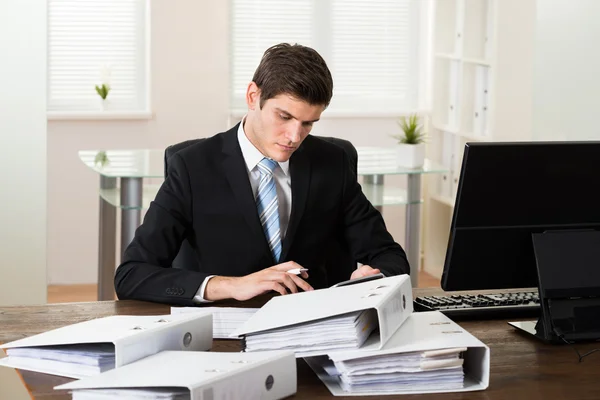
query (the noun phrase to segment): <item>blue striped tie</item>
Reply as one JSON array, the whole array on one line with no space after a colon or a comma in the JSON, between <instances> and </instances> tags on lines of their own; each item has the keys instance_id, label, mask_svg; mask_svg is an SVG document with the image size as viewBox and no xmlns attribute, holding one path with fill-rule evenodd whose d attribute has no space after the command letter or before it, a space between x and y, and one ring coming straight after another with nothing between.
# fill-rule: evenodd
<instances>
[{"instance_id":1,"label":"blue striped tie","mask_svg":"<svg viewBox=\"0 0 600 400\"><path fill-rule=\"evenodd\" d=\"M276 262L278 262L280 257L282 247L281 240L279 217L279 213L277 195L275 183L273 176L273 171L278 164L274 161L264 157L257 166L261 175L256 198L258 213L265 235L272 253Z\"/></svg>"}]
</instances>

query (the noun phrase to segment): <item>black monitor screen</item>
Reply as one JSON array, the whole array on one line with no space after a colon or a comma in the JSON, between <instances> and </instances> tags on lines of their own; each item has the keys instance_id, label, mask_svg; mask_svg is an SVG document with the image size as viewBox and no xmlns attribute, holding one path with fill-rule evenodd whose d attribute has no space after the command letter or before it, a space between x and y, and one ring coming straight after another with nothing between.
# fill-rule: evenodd
<instances>
[{"instance_id":1,"label":"black monitor screen","mask_svg":"<svg viewBox=\"0 0 600 400\"><path fill-rule=\"evenodd\" d=\"M532 233L570 229L600 229L600 142L548 142L488 143L467 143L464 152L449 241L441 284L444 290L523 288L537 287L537 273L532 241Z\"/></svg>"}]
</instances>

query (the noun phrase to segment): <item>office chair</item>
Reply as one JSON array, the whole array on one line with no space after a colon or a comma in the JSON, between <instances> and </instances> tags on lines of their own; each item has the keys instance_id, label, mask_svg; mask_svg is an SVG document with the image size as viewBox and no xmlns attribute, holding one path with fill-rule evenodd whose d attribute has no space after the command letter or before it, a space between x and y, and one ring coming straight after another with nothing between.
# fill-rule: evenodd
<instances>
[{"instance_id":1,"label":"office chair","mask_svg":"<svg viewBox=\"0 0 600 400\"><path fill-rule=\"evenodd\" d=\"M329 286L349 279L352 272L356 269L357 264L346 245L340 238L335 240L328 246L329 251L326 257L326 262L328 266L334 265L328 269L328 279ZM200 260L187 237L182 243L181 247L178 254L173 261L172 266L177 268L200 271ZM358 156L357 151L351 142L340 138L315 136L341 147L345 151L349 159L355 176L357 176L357 170ZM189 140L172 145L165 149L164 158L164 171L165 179L167 176L169 159L179 151L189 146L204 140L203 138Z\"/></svg>"}]
</instances>

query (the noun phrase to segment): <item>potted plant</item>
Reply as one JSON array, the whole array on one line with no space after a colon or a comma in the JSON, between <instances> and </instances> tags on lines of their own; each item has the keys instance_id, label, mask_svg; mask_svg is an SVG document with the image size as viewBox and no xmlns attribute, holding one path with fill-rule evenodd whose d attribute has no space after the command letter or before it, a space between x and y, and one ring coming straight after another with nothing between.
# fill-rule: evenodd
<instances>
[{"instance_id":1,"label":"potted plant","mask_svg":"<svg viewBox=\"0 0 600 400\"><path fill-rule=\"evenodd\" d=\"M419 117L415 114L412 115L401 117L398 123L403 132L404 133L392 136L398 140L397 151L397 165L399 166L411 168L419 168L423 166L425 157L425 140L426 136L422 126L419 121Z\"/></svg>"},{"instance_id":2,"label":"potted plant","mask_svg":"<svg viewBox=\"0 0 600 400\"><path fill-rule=\"evenodd\" d=\"M111 89L110 85L111 77L111 68L106 65L101 68L100 75L100 85L95 85L95 89L97 93L101 99L101 108L105 111L108 107L109 102L107 99L109 93Z\"/></svg>"},{"instance_id":3,"label":"potted plant","mask_svg":"<svg viewBox=\"0 0 600 400\"><path fill-rule=\"evenodd\" d=\"M103 83L101 86L97 85L95 87L96 91L101 98L102 100L102 109L106 109L107 107L107 101L108 103L107 97L110 91L110 86L106 84Z\"/></svg>"}]
</instances>

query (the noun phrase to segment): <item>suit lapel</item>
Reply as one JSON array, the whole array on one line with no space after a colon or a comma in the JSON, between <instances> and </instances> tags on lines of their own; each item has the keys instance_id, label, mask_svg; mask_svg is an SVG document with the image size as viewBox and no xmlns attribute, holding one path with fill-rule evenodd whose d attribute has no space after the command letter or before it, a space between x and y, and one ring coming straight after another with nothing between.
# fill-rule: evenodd
<instances>
[{"instance_id":1,"label":"suit lapel","mask_svg":"<svg viewBox=\"0 0 600 400\"><path fill-rule=\"evenodd\" d=\"M258 216L257 208L248 176L247 168L237 138L237 133L239 124L224 134L223 150L224 156L222 163L224 171L239 208L239 210L243 215L256 241L256 245L260 247L272 257L272 254L270 250Z\"/></svg>"},{"instance_id":2,"label":"suit lapel","mask_svg":"<svg viewBox=\"0 0 600 400\"><path fill-rule=\"evenodd\" d=\"M292 192L292 207L290 219L285 238L282 244L281 260L286 261L287 256L306 206L308 192L309 188L311 171L311 164L304 144L290 157L290 168Z\"/></svg>"}]
</instances>

